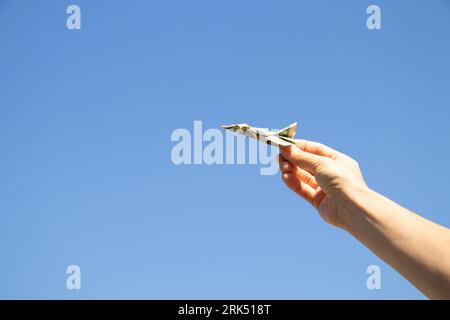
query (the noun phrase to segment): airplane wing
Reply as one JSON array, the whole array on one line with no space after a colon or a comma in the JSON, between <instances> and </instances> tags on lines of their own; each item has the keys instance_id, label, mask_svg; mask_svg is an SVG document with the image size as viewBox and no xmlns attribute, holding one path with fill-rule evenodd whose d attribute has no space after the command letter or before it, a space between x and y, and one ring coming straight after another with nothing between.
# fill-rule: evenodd
<instances>
[{"instance_id":1,"label":"airplane wing","mask_svg":"<svg viewBox=\"0 0 450 320\"><path fill-rule=\"evenodd\" d=\"M295 138L294 137L296 130L297 126L297 122L293 123L287 127L278 131L278 135L281 137L291 138Z\"/></svg>"},{"instance_id":2,"label":"airplane wing","mask_svg":"<svg viewBox=\"0 0 450 320\"><path fill-rule=\"evenodd\" d=\"M230 129L234 130L239 128L239 125L221 125L221 128L227 129L229 130Z\"/></svg>"},{"instance_id":3,"label":"airplane wing","mask_svg":"<svg viewBox=\"0 0 450 320\"><path fill-rule=\"evenodd\" d=\"M280 136L279 137L279 138L289 143L290 144L296 145L297 141L298 140L294 140L296 139Z\"/></svg>"},{"instance_id":4,"label":"airplane wing","mask_svg":"<svg viewBox=\"0 0 450 320\"><path fill-rule=\"evenodd\" d=\"M248 132L252 133L253 132L248 130L254 130L255 137L249 136L259 140L265 142L270 145L280 146L287 146L297 143L293 138L295 131L297 123L294 123L286 128L274 133L270 133L268 130L259 128L253 128L247 124L242 124L222 125L221 127L227 130L231 130L236 132L238 130L243 130L239 133L244 133Z\"/></svg>"},{"instance_id":5,"label":"airplane wing","mask_svg":"<svg viewBox=\"0 0 450 320\"><path fill-rule=\"evenodd\" d=\"M265 139L268 144L273 145L280 146L278 145L284 146L288 146L293 144L280 138L275 136L269 136Z\"/></svg>"},{"instance_id":6,"label":"airplane wing","mask_svg":"<svg viewBox=\"0 0 450 320\"><path fill-rule=\"evenodd\" d=\"M252 127L247 124L243 123L242 124L224 125L220 126L223 128L227 130L230 130L235 131L239 129L245 132Z\"/></svg>"}]
</instances>

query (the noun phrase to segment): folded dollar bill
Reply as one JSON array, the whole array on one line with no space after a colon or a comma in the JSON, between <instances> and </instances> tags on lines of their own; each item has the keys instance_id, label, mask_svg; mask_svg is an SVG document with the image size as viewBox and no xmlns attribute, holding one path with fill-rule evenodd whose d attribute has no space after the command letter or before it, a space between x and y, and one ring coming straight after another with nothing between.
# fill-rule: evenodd
<instances>
[{"instance_id":1,"label":"folded dollar bill","mask_svg":"<svg viewBox=\"0 0 450 320\"><path fill-rule=\"evenodd\" d=\"M294 137L297 126L297 121L287 127L280 130L270 130L265 128L261 128L253 127L247 124L243 124L223 125L221 127L227 130L239 133L252 138L266 143L270 145L280 146L288 146L295 143Z\"/></svg>"}]
</instances>

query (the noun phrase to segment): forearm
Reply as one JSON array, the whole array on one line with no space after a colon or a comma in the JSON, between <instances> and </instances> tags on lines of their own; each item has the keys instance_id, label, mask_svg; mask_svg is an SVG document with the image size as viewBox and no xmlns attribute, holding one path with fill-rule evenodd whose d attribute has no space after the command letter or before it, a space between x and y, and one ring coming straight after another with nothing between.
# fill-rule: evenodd
<instances>
[{"instance_id":1,"label":"forearm","mask_svg":"<svg viewBox=\"0 0 450 320\"><path fill-rule=\"evenodd\" d=\"M375 192L368 189L358 189L343 195L343 200L346 220L344 228L354 236L378 256L394 268L428 297L434 299L450 299L450 230L438 225L415 214Z\"/></svg>"}]
</instances>

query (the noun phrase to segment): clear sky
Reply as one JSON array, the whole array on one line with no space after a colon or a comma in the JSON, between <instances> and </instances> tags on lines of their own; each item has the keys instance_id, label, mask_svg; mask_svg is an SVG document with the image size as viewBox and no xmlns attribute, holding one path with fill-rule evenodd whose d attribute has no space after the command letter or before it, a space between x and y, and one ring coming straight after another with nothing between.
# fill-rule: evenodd
<instances>
[{"instance_id":1,"label":"clear sky","mask_svg":"<svg viewBox=\"0 0 450 320\"><path fill-rule=\"evenodd\" d=\"M194 120L202 120L204 128L215 128L222 124L246 122L261 127L277 128L299 121L298 137L323 142L359 160L369 186L434 221L450 227L449 183L450 177L450 3L444 0L422 1L299 1L295 0L91 1L48 1L0 0L0 298L264 298L269 299L350 298L361 299L424 298L415 288L345 232L325 224L309 205L286 189L278 175L261 176L259 165L173 165L171 133L178 128L193 130ZM366 289L366 268L374 263L382 268L382 290ZM366 26L368 4L379 4L382 14L382 30L369 31ZM66 7L72 3L81 6L81 30L66 29ZM80 266L82 290L66 289L66 267L73 264Z\"/></svg>"}]
</instances>

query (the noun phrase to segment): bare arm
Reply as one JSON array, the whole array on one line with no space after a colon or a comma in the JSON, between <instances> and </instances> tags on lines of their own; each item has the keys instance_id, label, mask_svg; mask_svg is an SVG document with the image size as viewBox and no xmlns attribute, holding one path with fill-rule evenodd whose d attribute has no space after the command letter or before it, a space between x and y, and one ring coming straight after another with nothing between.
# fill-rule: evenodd
<instances>
[{"instance_id":1,"label":"bare arm","mask_svg":"<svg viewBox=\"0 0 450 320\"><path fill-rule=\"evenodd\" d=\"M281 147L280 164L283 179L288 187L308 201L316 208L323 219L329 223L346 230L382 259L389 264L426 295L432 299L450 299L450 229L443 227L421 217L386 198L367 187L356 161L347 156L321 144L299 139L297 146Z\"/></svg>"}]
</instances>

